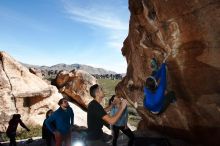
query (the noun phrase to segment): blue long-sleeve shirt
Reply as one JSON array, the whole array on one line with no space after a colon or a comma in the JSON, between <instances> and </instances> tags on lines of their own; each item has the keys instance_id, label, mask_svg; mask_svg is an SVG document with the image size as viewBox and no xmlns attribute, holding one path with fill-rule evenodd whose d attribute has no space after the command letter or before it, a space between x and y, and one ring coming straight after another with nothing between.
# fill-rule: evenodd
<instances>
[{"instance_id":1,"label":"blue long-sleeve shirt","mask_svg":"<svg viewBox=\"0 0 220 146\"><path fill-rule=\"evenodd\" d=\"M160 112L163 106L163 102L165 97L166 83L166 65L164 62L161 66L161 67L155 75L156 80L160 80L159 84L156 90L154 91L149 90L148 88L144 87L144 106L148 109L153 112Z\"/></svg>"},{"instance_id":2,"label":"blue long-sleeve shirt","mask_svg":"<svg viewBox=\"0 0 220 146\"><path fill-rule=\"evenodd\" d=\"M70 128L74 123L74 115L73 111L71 107L69 107L65 110L64 111L61 107L59 108L50 116L49 117L45 122L46 125L49 130L53 133L55 131L57 131L64 135L68 133L70 129ZM55 127L52 125L55 124Z\"/></svg>"}]
</instances>

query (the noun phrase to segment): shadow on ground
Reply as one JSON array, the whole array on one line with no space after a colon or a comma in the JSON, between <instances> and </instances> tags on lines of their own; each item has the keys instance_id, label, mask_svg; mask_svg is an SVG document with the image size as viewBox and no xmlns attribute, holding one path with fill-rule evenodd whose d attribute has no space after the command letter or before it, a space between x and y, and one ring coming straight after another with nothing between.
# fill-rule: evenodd
<instances>
[{"instance_id":1,"label":"shadow on ground","mask_svg":"<svg viewBox=\"0 0 220 146\"><path fill-rule=\"evenodd\" d=\"M191 143L191 142L176 138L172 138L165 136L159 135L161 134L156 134L152 131L149 130L148 133L143 134L139 132L134 132L136 139L135 137L135 141L134 146L193 146L199 146L203 144L201 144ZM85 142L86 140L86 128L84 127L75 127L75 128L72 133L72 138L73 146L75 146L74 143L79 142ZM46 146L45 140L44 140L40 138L32 138L35 140L22 140L17 142L17 146ZM127 136L122 133L120 133L118 140L118 146L127 146L128 140ZM6 142L1 144L0 146L8 146L10 142ZM111 139L109 139L107 143L111 146ZM111 136L107 135L105 136L109 137ZM87 145L82 145L85 146Z\"/></svg>"}]
</instances>

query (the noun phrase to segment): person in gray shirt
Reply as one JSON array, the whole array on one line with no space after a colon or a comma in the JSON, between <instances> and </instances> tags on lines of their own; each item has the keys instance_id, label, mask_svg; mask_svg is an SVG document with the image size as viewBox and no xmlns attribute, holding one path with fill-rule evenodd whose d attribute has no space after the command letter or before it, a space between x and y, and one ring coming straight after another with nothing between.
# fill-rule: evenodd
<instances>
[{"instance_id":1,"label":"person in gray shirt","mask_svg":"<svg viewBox=\"0 0 220 146\"><path fill-rule=\"evenodd\" d=\"M112 125L113 135L113 146L117 146L117 141L119 133L119 130L121 130L124 134L128 136L129 138L128 146L132 146L133 144L134 139L134 135L127 125L128 119L128 111L127 107L126 107L121 116L117 121L116 123ZM113 116L117 113L121 104L121 98L117 97L119 96L114 95L110 98L109 103L109 105L113 105L110 111L110 115Z\"/></svg>"}]
</instances>

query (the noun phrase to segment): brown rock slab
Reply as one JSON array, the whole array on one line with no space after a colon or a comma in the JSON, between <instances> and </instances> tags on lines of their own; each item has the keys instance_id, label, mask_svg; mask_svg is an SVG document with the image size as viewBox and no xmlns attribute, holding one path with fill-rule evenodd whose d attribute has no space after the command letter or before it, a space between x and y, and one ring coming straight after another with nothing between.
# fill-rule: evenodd
<instances>
[{"instance_id":1,"label":"brown rock slab","mask_svg":"<svg viewBox=\"0 0 220 146\"><path fill-rule=\"evenodd\" d=\"M80 70L74 70L69 72L67 71L60 71L57 76L56 79L56 85L61 93L65 94L70 97L77 103L82 107L86 109L88 104L93 98L90 96L89 89L91 86L97 83L97 80L90 74L84 71Z\"/></svg>"},{"instance_id":2,"label":"brown rock slab","mask_svg":"<svg viewBox=\"0 0 220 146\"><path fill-rule=\"evenodd\" d=\"M56 87L49 85L40 78L32 73L25 67L5 52L0 52L0 118L0 131L5 131L7 127L8 122L13 114L18 113L22 115L22 120L28 125L41 125L48 109L54 109L58 107L57 103L60 98L62 98L62 95L58 93Z\"/></svg>"}]
</instances>

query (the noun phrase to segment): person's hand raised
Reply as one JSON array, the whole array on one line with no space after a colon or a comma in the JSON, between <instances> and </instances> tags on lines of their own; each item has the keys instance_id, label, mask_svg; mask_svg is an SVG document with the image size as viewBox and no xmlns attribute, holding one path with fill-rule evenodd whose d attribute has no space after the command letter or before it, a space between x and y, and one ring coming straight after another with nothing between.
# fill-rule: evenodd
<instances>
[{"instance_id":1,"label":"person's hand raised","mask_svg":"<svg viewBox=\"0 0 220 146\"><path fill-rule=\"evenodd\" d=\"M170 47L169 46L168 44L166 47L167 48L167 52L165 54L164 58L163 63L167 63L166 62L168 58L171 54L171 50L172 51Z\"/></svg>"},{"instance_id":2,"label":"person's hand raised","mask_svg":"<svg viewBox=\"0 0 220 146\"><path fill-rule=\"evenodd\" d=\"M166 62L169 56L169 54L167 54L164 59L163 62L163 63L167 63Z\"/></svg>"},{"instance_id":3,"label":"person's hand raised","mask_svg":"<svg viewBox=\"0 0 220 146\"><path fill-rule=\"evenodd\" d=\"M128 103L127 100L122 98L121 105L122 109L125 109Z\"/></svg>"}]
</instances>

